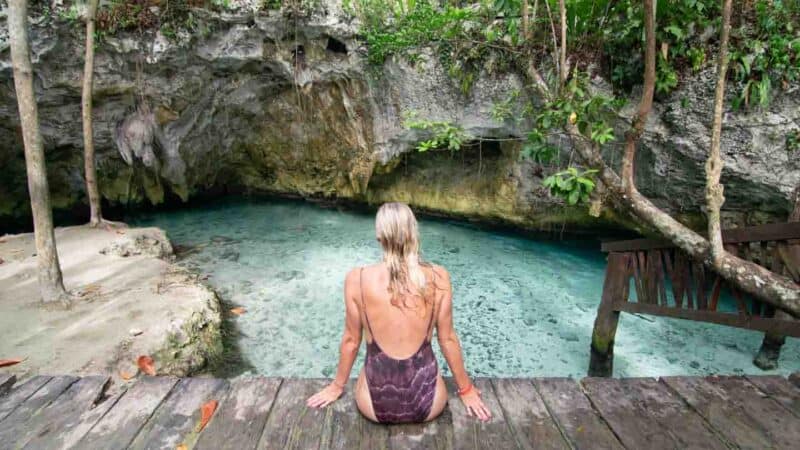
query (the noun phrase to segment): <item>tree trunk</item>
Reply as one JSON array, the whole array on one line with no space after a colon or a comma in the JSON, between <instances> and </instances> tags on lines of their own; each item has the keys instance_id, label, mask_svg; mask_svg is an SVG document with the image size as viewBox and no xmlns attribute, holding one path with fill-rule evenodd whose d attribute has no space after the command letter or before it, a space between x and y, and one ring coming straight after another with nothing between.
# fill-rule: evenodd
<instances>
[{"instance_id":1,"label":"tree trunk","mask_svg":"<svg viewBox=\"0 0 800 450\"><path fill-rule=\"evenodd\" d=\"M96 12L99 0L89 0L87 4L85 61L82 94L82 111L84 146L84 155L86 190L90 208L90 226L98 226L102 224L101 200L97 184L95 161L95 153L93 139L92 106L93 73L94 57L94 40Z\"/></svg>"},{"instance_id":2,"label":"tree trunk","mask_svg":"<svg viewBox=\"0 0 800 450\"><path fill-rule=\"evenodd\" d=\"M712 260L715 266L720 265L725 252L722 239L720 217L720 210L724 200L724 187L720 183L721 173L723 166L720 151L721 132L724 104L724 95L728 64L728 43L730 31L731 5L731 0L724 0L720 46L719 50L713 121L712 127L711 146L705 168L706 172L706 194L708 229L708 234Z\"/></svg>"},{"instance_id":3,"label":"tree trunk","mask_svg":"<svg viewBox=\"0 0 800 450\"><path fill-rule=\"evenodd\" d=\"M656 66L655 10L653 0L644 0L645 46L645 64L643 92L637 112L633 119L631 128L626 134L625 150L622 162L622 178L623 188L627 190L635 188L634 173L634 163L636 151L636 146L643 133L650 112L652 107L655 88Z\"/></svg>"},{"instance_id":4,"label":"tree trunk","mask_svg":"<svg viewBox=\"0 0 800 450\"><path fill-rule=\"evenodd\" d=\"M559 62L560 80L562 87L566 80L568 73L568 69L566 65L567 35L567 29L565 0L559 0L560 20L560 47Z\"/></svg>"},{"instance_id":5,"label":"tree trunk","mask_svg":"<svg viewBox=\"0 0 800 450\"><path fill-rule=\"evenodd\" d=\"M521 16L522 32L523 40L527 40L529 36L528 35L529 29L528 0L521 0Z\"/></svg>"},{"instance_id":6,"label":"tree trunk","mask_svg":"<svg viewBox=\"0 0 800 450\"><path fill-rule=\"evenodd\" d=\"M47 302L59 301L66 302L68 298L64 287L56 248L43 146L39 126L37 107L35 100L27 28L27 0L9 0L8 16L7 20L15 88L19 111L24 147L28 185L31 202L37 258L38 277L42 301Z\"/></svg>"}]
</instances>

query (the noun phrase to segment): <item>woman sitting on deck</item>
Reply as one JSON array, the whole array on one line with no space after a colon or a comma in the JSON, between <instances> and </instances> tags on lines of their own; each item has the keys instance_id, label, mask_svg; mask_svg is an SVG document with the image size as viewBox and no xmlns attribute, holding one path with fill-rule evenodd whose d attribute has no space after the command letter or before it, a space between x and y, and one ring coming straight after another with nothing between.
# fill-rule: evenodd
<instances>
[{"instance_id":1,"label":"woman sitting on deck","mask_svg":"<svg viewBox=\"0 0 800 450\"><path fill-rule=\"evenodd\" d=\"M326 407L342 395L360 346L363 328L367 331L367 351L365 365L358 378L354 393L358 408L365 417L378 423L402 423L427 421L436 418L443 410L447 401L447 394L431 344L434 327L437 331L438 341L458 387L458 393L468 413L482 420L489 420L491 414L480 398L480 393L472 384L465 370L459 342L452 323L452 296L449 275L444 268L420 261L417 222L410 208L402 203L388 203L381 206L376 216L376 236L383 249L383 262L349 271L345 281L345 328L340 348L340 357L336 376L332 383L306 401L309 407Z\"/></svg>"}]
</instances>

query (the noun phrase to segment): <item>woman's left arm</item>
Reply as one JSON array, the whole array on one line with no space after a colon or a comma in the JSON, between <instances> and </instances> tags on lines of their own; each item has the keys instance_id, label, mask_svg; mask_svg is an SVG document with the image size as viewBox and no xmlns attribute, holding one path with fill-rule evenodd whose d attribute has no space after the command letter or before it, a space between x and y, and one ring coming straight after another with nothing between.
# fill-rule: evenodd
<instances>
[{"instance_id":1,"label":"woman's left arm","mask_svg":"<svg viewBox=\"0 0 800 450\"><path fill-rule=\"evenodd\" d=\"M362 335L362 326L358 303L356 299L361 295L359 281L359 269L354 269L346 276L344 293L345 303L345 327L340 346L340 356L336 376L330 384L307 400L307 406L322 408L338 399L342 394L347 383L361 343Z\"/></svg>"}]
</instances>

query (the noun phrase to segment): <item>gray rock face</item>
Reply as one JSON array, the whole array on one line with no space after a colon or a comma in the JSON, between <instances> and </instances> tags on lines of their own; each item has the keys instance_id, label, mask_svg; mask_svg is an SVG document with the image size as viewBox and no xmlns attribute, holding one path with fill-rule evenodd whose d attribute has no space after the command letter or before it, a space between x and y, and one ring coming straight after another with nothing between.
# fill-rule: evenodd
<instances>
[{"instance_id":1,"label":"gray rock face","mask_svg":"<svg viewBox=\"0 0 800 450\"><path fill-rule=\"evenodd\" d=\"M516 122L498 123L491 118L492 106L524 86L518 74L481 74L468 95L463 95L432 53L423 53L414 67L401 60L389 60L380 69L367 66L364 45L357 37L357 24L332 0L311 17L293 20L276 11L249 13L247 1L239 12L223 14L194 9L199 31L169 39L155 30L109 36L97 45L94 102L95 133L101 194L108 202L131 205L187 198L202 192L275 192L379 202L395 198L437 212L499 220L533 228L565 225L592 228L614 218L592 219L583 208L570 208L550 197L540 183L543 175L555 169L520 160L517 156L525 126ZM727 113L723 139L727 214L735 221L765 220L786 215L789 193L800 180L800 158L787 152L783 144L787 131L800 129L800 94L796 88L777 99L767 112ZM83 44L82 24L39 18L32 25L31 34L38 100L55 208L70 208L84 203L80 109ZM637 174L642 191L671 211L697 216L703 201L703 165L708 145L714 71L706 70L656 106L639 153ZM27 215L24 163L7 43L0 41L0 166L0 218ZM403 127L403 116L412 111L422 118L453 122L475 138L491 138L499 141L469 142L459 153L418 153L412 149L425 133ZM569 144L564 142L563 159L570 157ZM5 39L5 23L0 23L0 39Z\"/></svg>"}]
</instances>

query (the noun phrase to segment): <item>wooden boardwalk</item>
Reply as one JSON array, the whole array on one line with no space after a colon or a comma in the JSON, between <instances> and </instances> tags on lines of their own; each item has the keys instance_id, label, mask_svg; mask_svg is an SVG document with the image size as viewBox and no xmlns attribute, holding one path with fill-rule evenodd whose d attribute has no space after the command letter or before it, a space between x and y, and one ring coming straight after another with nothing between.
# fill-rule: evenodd
<instances>
[{"instance_id":1,"label":"wooden boardwalk","mask_svg":"<svg viewBox=\"0 0 800 450\"><path fill-rule=\"evenodd\" d=\"M452 398L442 417L425 425L382 426L365 421L357 412L349 388L344 398L324 410L310 410L304 407L305 399L327 382L321 379L242 378L231 381L207 378L142 377L121 394L106 396L108 377L38 376L16 385L12 376L0 374L0 449L176 449L182 443L189 449L463 449L651 449L800 448L800 377L679 377L624 379L588 378L578 381L560 378L520 379L479 379L476 383L495 418L483 424L467 416L458 398ZM197 433L201 404L216 399L220 404L204 431Z\"/></svg>"}]
</instances>

